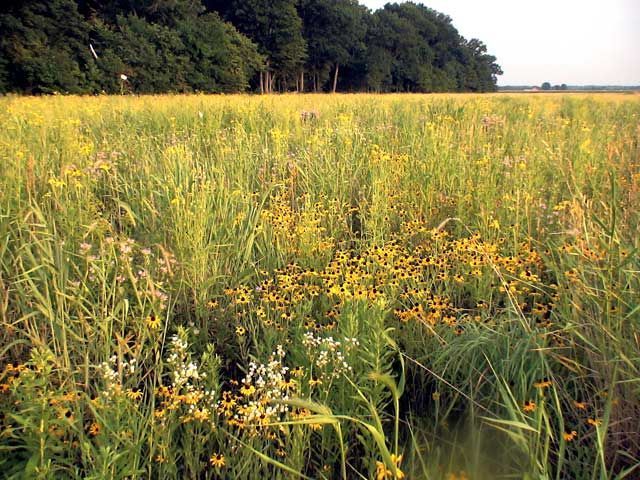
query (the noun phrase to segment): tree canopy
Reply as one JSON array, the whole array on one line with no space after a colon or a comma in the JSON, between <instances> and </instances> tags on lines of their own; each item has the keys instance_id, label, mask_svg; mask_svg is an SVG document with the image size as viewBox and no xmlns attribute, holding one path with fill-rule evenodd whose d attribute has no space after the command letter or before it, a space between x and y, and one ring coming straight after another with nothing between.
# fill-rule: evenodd
<instances>
[{"instance_id":1,"label":"tree canopy","mask_svg":"<svg viewBox=\"0 0 640 480\"><path fill-rule=\"evenodd\" d=\"M450 18L427 7L416 3L389 4L374 13L354 0L123 0L6 0L0 4L0 92L47 93L118 93L124 90L139 93L181 92L300 91L367 91L390 92L495 91L500 68L481 40L463 38L454 27Z\"/></svg>"}]
</instances>

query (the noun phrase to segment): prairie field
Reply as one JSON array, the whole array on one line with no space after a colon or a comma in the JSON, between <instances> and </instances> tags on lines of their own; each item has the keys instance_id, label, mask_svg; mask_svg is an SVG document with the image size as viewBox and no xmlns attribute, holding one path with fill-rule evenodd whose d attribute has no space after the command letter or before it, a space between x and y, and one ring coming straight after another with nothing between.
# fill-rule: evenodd
<instances>
[{"instance_id":1,"label":"prairie field","mask_svg":"<svg viewBox=\"0 0 640 480\"><path fill-rule=\"evenodd\" d=\"M640 94L471 95L290 95L186 96L0 97L0 473L3 478L166 479L609 479L640 479Z\"/></svg>"}]
</instances>

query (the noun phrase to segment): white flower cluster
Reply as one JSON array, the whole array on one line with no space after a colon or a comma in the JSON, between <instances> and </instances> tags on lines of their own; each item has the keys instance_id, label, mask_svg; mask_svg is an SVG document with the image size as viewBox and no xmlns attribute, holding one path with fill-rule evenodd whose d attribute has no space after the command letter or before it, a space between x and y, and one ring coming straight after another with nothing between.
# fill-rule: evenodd
<instances>
[{"instance_id":1,"label":"white flower cluster","mask_svg":"<svg viewBox=\"0 0 640 480\"><path fill-rule=\"evenodd\" d=\"M278 344L276 351L272 353L267 364L250 363L248 372L242 381L242 388L247 394L248 401L242 411L242 419L236 414L236 420L242 420L248 424L263 424L284 420L283 416L289 412L289 406L282 402L289 400L291 388L287 387L288 381L289 367L282 365L286 354L282 346Z\"/></svg>"},{"instance_id":2,"label":"white flower cluster","mask_svg":"<svg viewBox=\"0 0 640 480\"><path fill-rule=\"evenodd\" d=\"M119 362L117 355L112 355L108 361L103 362L98 366L105 384L104 396L107 398L111 398L115 394L122 390L121 375L130 375L134 374L137 368L137 360L133 358Z\"/></svg>"},{"instance_id":3,"label":"white flower cluster","mask_svg":"<svg viewBox=\"0 0 640 480\"><path fill-rule=\"evenodd\" d=\"M346 359L346 355L352 350L359 345L357 338L346 338L341 341L335 340L332 336L326 337L315 336L313 332L305 332L302 342L307 349L307 353L314 364L322 374L320 379L325 380L333 379L343 375L352 373L353 369Z\"/></svg>"},{"instance_id":4,"label":"white flower cluster","mask_svg":"<svg viewBox=\"0 0 640 480\"><path fill-rule=\"evenodd\" d=\"M169 348L170 353L166 359L171 369L172 381L172 388L178 392L183 388L189 391L193 391L195 387L191 381L197 381L205 378L206 374L200 372L197 363L191 360L188 350L188 343L177 334L171 337Z\"/></svg>"}]
</instances>

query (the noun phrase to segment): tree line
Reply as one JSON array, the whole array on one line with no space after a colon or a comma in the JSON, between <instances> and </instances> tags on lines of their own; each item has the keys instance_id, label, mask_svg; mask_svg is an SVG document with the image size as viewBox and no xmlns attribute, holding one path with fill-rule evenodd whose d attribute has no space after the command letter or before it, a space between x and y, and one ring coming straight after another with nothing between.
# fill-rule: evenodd
<instances>
[{"instance_id":1,"label":"tree line","mask_svg":"<svg viewBox=\"0 0 640 480\"><path fill-rule=\"evenodd\" d=\"M247 91L273 92L298 91L365 91L388 92L494 91L501 69L479 39L466 40L458 33L449 17L423 5L414 3L390 4L374 12L353 0L127 0L4 0L0 5L0 92L47 93L119 93L126 90L137 93L192 92L227 93Z\"/></svg>"}]
</instances>

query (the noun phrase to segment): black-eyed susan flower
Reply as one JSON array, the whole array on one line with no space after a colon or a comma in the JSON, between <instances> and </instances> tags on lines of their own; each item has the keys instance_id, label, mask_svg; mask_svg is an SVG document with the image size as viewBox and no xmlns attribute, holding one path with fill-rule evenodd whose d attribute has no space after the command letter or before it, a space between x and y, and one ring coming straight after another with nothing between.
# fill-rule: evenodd
<instances>
[{"instance_id":1,"label":"black-eyed susan flower","mask_svg":"<svg viewBox=\"0 0 640 480\"><path fill-rule=\"evenodd\" d=\"M242 387L240 389L240 393L244 396L249 396L256 392L255 386L251 384L247 383L243 383Z\"/></svg>"},{"instance_id":2,"label":"black-eyed susan flower","mask_svg":"<svg viewBox=\"0 0 640 480\"><path fill-rule=\"evenodd\" d=\"M95 422L93 422L89 427L88 432L90 436L94 437L96 436L100 433L101 429L99 424Z\"/></svg>"},{"instance_id":3,"label":"black-eyed susan flower","mask_svg":"<svg viewBox=\"0 0 640 480\"><path fill-rule=\"evenodd\" d=\"M587 403L585 402L573 401L575 407L580 410L586 410L587 406Z\"/></svg>"},{"instance_id":4,"label":"black-eyed susan flower","mask_svg":"<svg viewBox=\"0 0 640 480\"><path fill-rule=\"evenodd\" d=\"M141 399L143 395L143 391L138 388L133 388L131 389L127 389L125 392L126 397L130 399L130 400L137 401Z\"/></svg>"},{"instance_id":5,"label":"black-eyed susan flower","mask_svg":"<svg viewBox=\"0 0 640 480\"><path fill-rule=\"evenodd\" d=\"M401 480L405 478L405 474L401 471L399 467L402 460L402 455L391 454L391 460L395 467L395 476L393 470L389 468L382 462L376 460L376 480L383 480L390 479L394 478L398 480Z\"/></svg>"},{"instance_id":6,"label":"black-eyed susan flower","mask_svg":"<svg viewBox=\"0 0 640 480\"><path fill-rule=\"evenodd\" d=\"M545 378L533 384L535 388L543 389L546 388L550 387L552 384L551 380L545 377Z\"/></svg>"},{"instance_id":7,"label":"black-eyed susan flower","mask_svg":"<svg viewBox=\"0 0 640 480\"><path fill-rule=\"evenodd\" d=\"M152 330L155 330L159 328L161 322L159 317L157 317L153 314L150 314L145 320L146 325Z\"/></svg>"},{"instance_id":8,"label":"black-eyed susan flower","mask_svg":"<svg viewBox=\"0 0 640 480\"><path fill-rule=\"evenodd\" d=\"M309 386L312 388L319 385L322 385L322 380L318 378L314 377L312 377L309 381Z\"/></svg>"},{"instance_id":9,"label":"black-eyed susan flower","mask_svg":"<svg viewBox=\"0 0 640 480\"><path fill-rule=\"evenodd\" d=\"M287 391L295 389L296 385L296 381L292 378L287 378L289 379L283 379L280 383L280 388Z\"/></svg>"},{"instance_id":10,"label":"black-eyed susan flower","mask_svg":"<svg viewBox=\"0 0 640 480\"><path fill-rule=\"evenodd\" d=\"M601 425L602 423L601 419L589 418L587 420L587 424L591 425L589 426L597 427Z\"/></svg>"},{"instance_id":11,"label":"black-eyed susan flower","mask_svg":"<svg viewBox=\"0 0 640 480\"><path fill-rule=\"evenodd\" d=\"M225 467L226 463L225 456L219 453L216 453L211 456L209 460L211 465L216 468L221 468Z\"/></svg>"}]
</instances>

